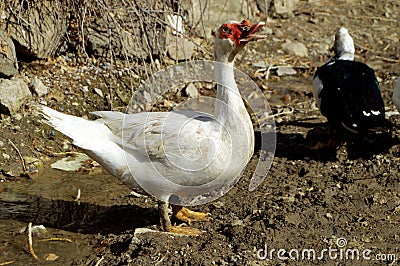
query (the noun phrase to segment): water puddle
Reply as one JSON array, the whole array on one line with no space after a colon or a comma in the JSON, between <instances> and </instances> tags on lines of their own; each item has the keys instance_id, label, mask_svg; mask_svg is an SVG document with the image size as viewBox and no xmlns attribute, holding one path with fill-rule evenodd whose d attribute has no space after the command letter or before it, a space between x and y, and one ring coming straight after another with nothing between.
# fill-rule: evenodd
<instances>
[{"instance_id":1,"label":"water puddle","mask_svg":"<svg viewBox=\"0 0 400 266\"><path fill-rule=\"evenodd\" d=\"M51 168L48 164L44 169L40 169L39 173L33 176L32 180L21 178L17 181L0 183L0 263L15 261L10 265L26 265L38 263L28 252L28 238L26 233L19 233L30 221L34 225L43 224L48 231L41 235L33 237L34 250L43 263L47 254L55 254L59 257L50 265L67 265L74 261L84 258L92 252L92 247L95 243L96 236L111 233L117 233L157 223L156 209L152 208L154 204L150 199L147 204L141 199L138 204L127 204L127 196L131 192L128 188L120 184L118 180L101 169L95 174L59 171ZM57 238L58 240L41 242L41 239ZM81 192L80 200L76 201L79 188ZM64 241L61 239L68 239L73 242Z\"/></svg>"}]
</instances>

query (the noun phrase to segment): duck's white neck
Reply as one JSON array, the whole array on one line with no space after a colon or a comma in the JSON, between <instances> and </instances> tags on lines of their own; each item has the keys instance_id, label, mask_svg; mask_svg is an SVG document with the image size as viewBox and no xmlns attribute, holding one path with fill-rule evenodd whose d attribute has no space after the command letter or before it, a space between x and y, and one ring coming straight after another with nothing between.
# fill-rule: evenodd
<instances>
[{"instance_id":1,"label":"duck's white neck","mask_svg":"<svg viewBox=\"0 0 400 266\"><path fill-rule=\"evenodd\" d=\"M247 112L236 83L234 77L234 70L233 63L227 63L215 62L214 67L217 83L217 100L215 106L215 113L214 115L217 121L223 125L231 127L235 127L235 124L240 124L239 120L247 119L251 124L250 118Z\"/></svg>"},{"instance_id":2,"label":"duck's white neck","mask_svg":"<svg viewBox=\"0 0 400 266\"><path fill-rule=\"evenodd\" d=\"M340 54L340 56L335 56L334 59L344 60L348 60L353 61L354 59L354 53L344 53Z\"/></svg>"}]
</instances>

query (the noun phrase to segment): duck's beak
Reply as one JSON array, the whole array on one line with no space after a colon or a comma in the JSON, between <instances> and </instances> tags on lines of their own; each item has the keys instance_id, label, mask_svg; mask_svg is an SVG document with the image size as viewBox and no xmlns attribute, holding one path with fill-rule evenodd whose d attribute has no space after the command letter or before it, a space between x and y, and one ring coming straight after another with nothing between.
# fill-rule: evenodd
<instances>
[{"instance_id":1,"label":"duck's beak","mask_svg":"<svg viewBox=\"0 0 400 266\"><path fill-rule=\"evenodd\" d=\"M243 31L241 36L240 39L239 38L241 44L245 44L251 41L255 41L267 38L267 36L265 35L260 34L256 34L265 24L264 22L261 22L251 25L249 29L245 31Z\"/></svg>"}]
</instances>

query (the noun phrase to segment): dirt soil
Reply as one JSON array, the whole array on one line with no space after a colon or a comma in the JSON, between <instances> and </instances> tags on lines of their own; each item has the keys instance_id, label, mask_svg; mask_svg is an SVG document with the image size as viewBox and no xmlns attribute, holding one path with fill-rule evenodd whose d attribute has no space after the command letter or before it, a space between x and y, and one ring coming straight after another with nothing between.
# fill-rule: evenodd
<instances>
[{"instance_id":1,"label":"dirt soil","mask_svg":"<svg viewBox=\"0 0 400 266\"><path fill-rule=\"evenodd\" d=\"M1 121L0 174L0 265L69 265L292 265L303 264L354 265L397 264L400 257L400 184L400 117L395 111L391 97L396 80L400 75L400 1L354 1L302 1L293 18L285 19L272 19L266 25L271 31L266 41L249 44L235 64L239 69L249 74L269 97L277 125L277 146L273 164L264 182L253 192L248 191L248 183L258 159L258 147L242 178L234 188L218 200L193 209L211 213L213 221L191 225L206 232L198 237L177 236L159 232L156 200L150 197L136 197L115 178L93 162L77 172L65 172L52 169L49 164L66 156L69 151L78 151L66 137L41 124L28 106L14 117L3 116ZM334 150L315 151L308 149L312 144L327 137L326 121L316 108L312 92L312 78L316 68L327 60L335 29L340 26L347 26L356 43L356 60L364 62L374 68L378 77L389 118L398 129L386 134L366 139L347 135L344 143ZM92 117L87 113L97 110L122 110L126 106L131 84L124 70L109 71L98 66L87 66L59 59L21 64L21 75L30 78L38 76L51 91L42 99L34 98L36 102L45 102L58 110L69 114ZM34 225L43 224L48 232L34 234L33 247L40 260L35 260L29 253L26 234L18 232L31 221ZM282 51L281 45L286 40L298 40L308 47L308 57L291 56ZM261 64L277 66L293 66L297 75L279 77L272 68L267 78L267 71L258 71ZM41 159L31 170L30 176L22 175L23 169L16 147L23 156ZM316 260L301 257L303 249L315 249ZM346 258L346 249L359 250L360 260ZM185 99L182 92L175 95L168 95L170 101L181 101ZM299 250L299 260L278 258L278 254L282 257L295 256ZM339 249L330 255L321 251L329 249ZM74 201L79 188L81 192L80 201ZM101 89L104 94L102 98L93 88ZM153 229L157 232L146 232L139 228ZM370 260L361 256L365 249ZM206 49L212 52L212 44L207 44ZM268 255L266 259L259 258L265 255L265 249Z\"/></svg>"}]
</instances>

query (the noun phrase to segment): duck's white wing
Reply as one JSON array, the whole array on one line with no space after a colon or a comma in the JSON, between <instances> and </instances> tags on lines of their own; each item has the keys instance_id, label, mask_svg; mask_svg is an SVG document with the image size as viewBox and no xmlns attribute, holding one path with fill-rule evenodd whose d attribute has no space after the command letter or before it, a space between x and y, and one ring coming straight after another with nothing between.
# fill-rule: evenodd
<instances>
[{"instance_id":1,"label":"duck's white wing","mask_svg":"<svg viewBox=\"0 0 400 266\"><path fill-rule=\"evenodd\" d=\"M125 114L118 112L101 111L92 113L101 117L97 121L102 123L108 127L115 136L115 141L128 150L144 154L154 158L165 159L165 152L179 151L187 155L196 148L199 140L203 140L207 138L215 138L214 122L212 117L206 114L191 111L169 112L146 112L134 114Z\"/></svg>"},{"instance_id":2,"label":"duck's white wing","mask_svg":"<svg viewBox=\"0 0 400 266\"><path fill-rule=\"evenodd\" d=\"M139 159L150 161L157 170L161 172L165 177L175 180L181 184L185 184L201 183L205 182L202 177L209 179L218 174L225 169L227 163L225 159L230 160L230 154L224 155L225 151L231 150L229 146L230 141L228 136L221 139L221 131L215 129L215 122L212 117L206 114L191 111L179 112L160 112L129 114L125 114L114 112L95 112L95 114L101 117L98 121L103 123L110 128L115 137L114 141L120 145L127 153Z\"/></svg>"}]
</instances>

